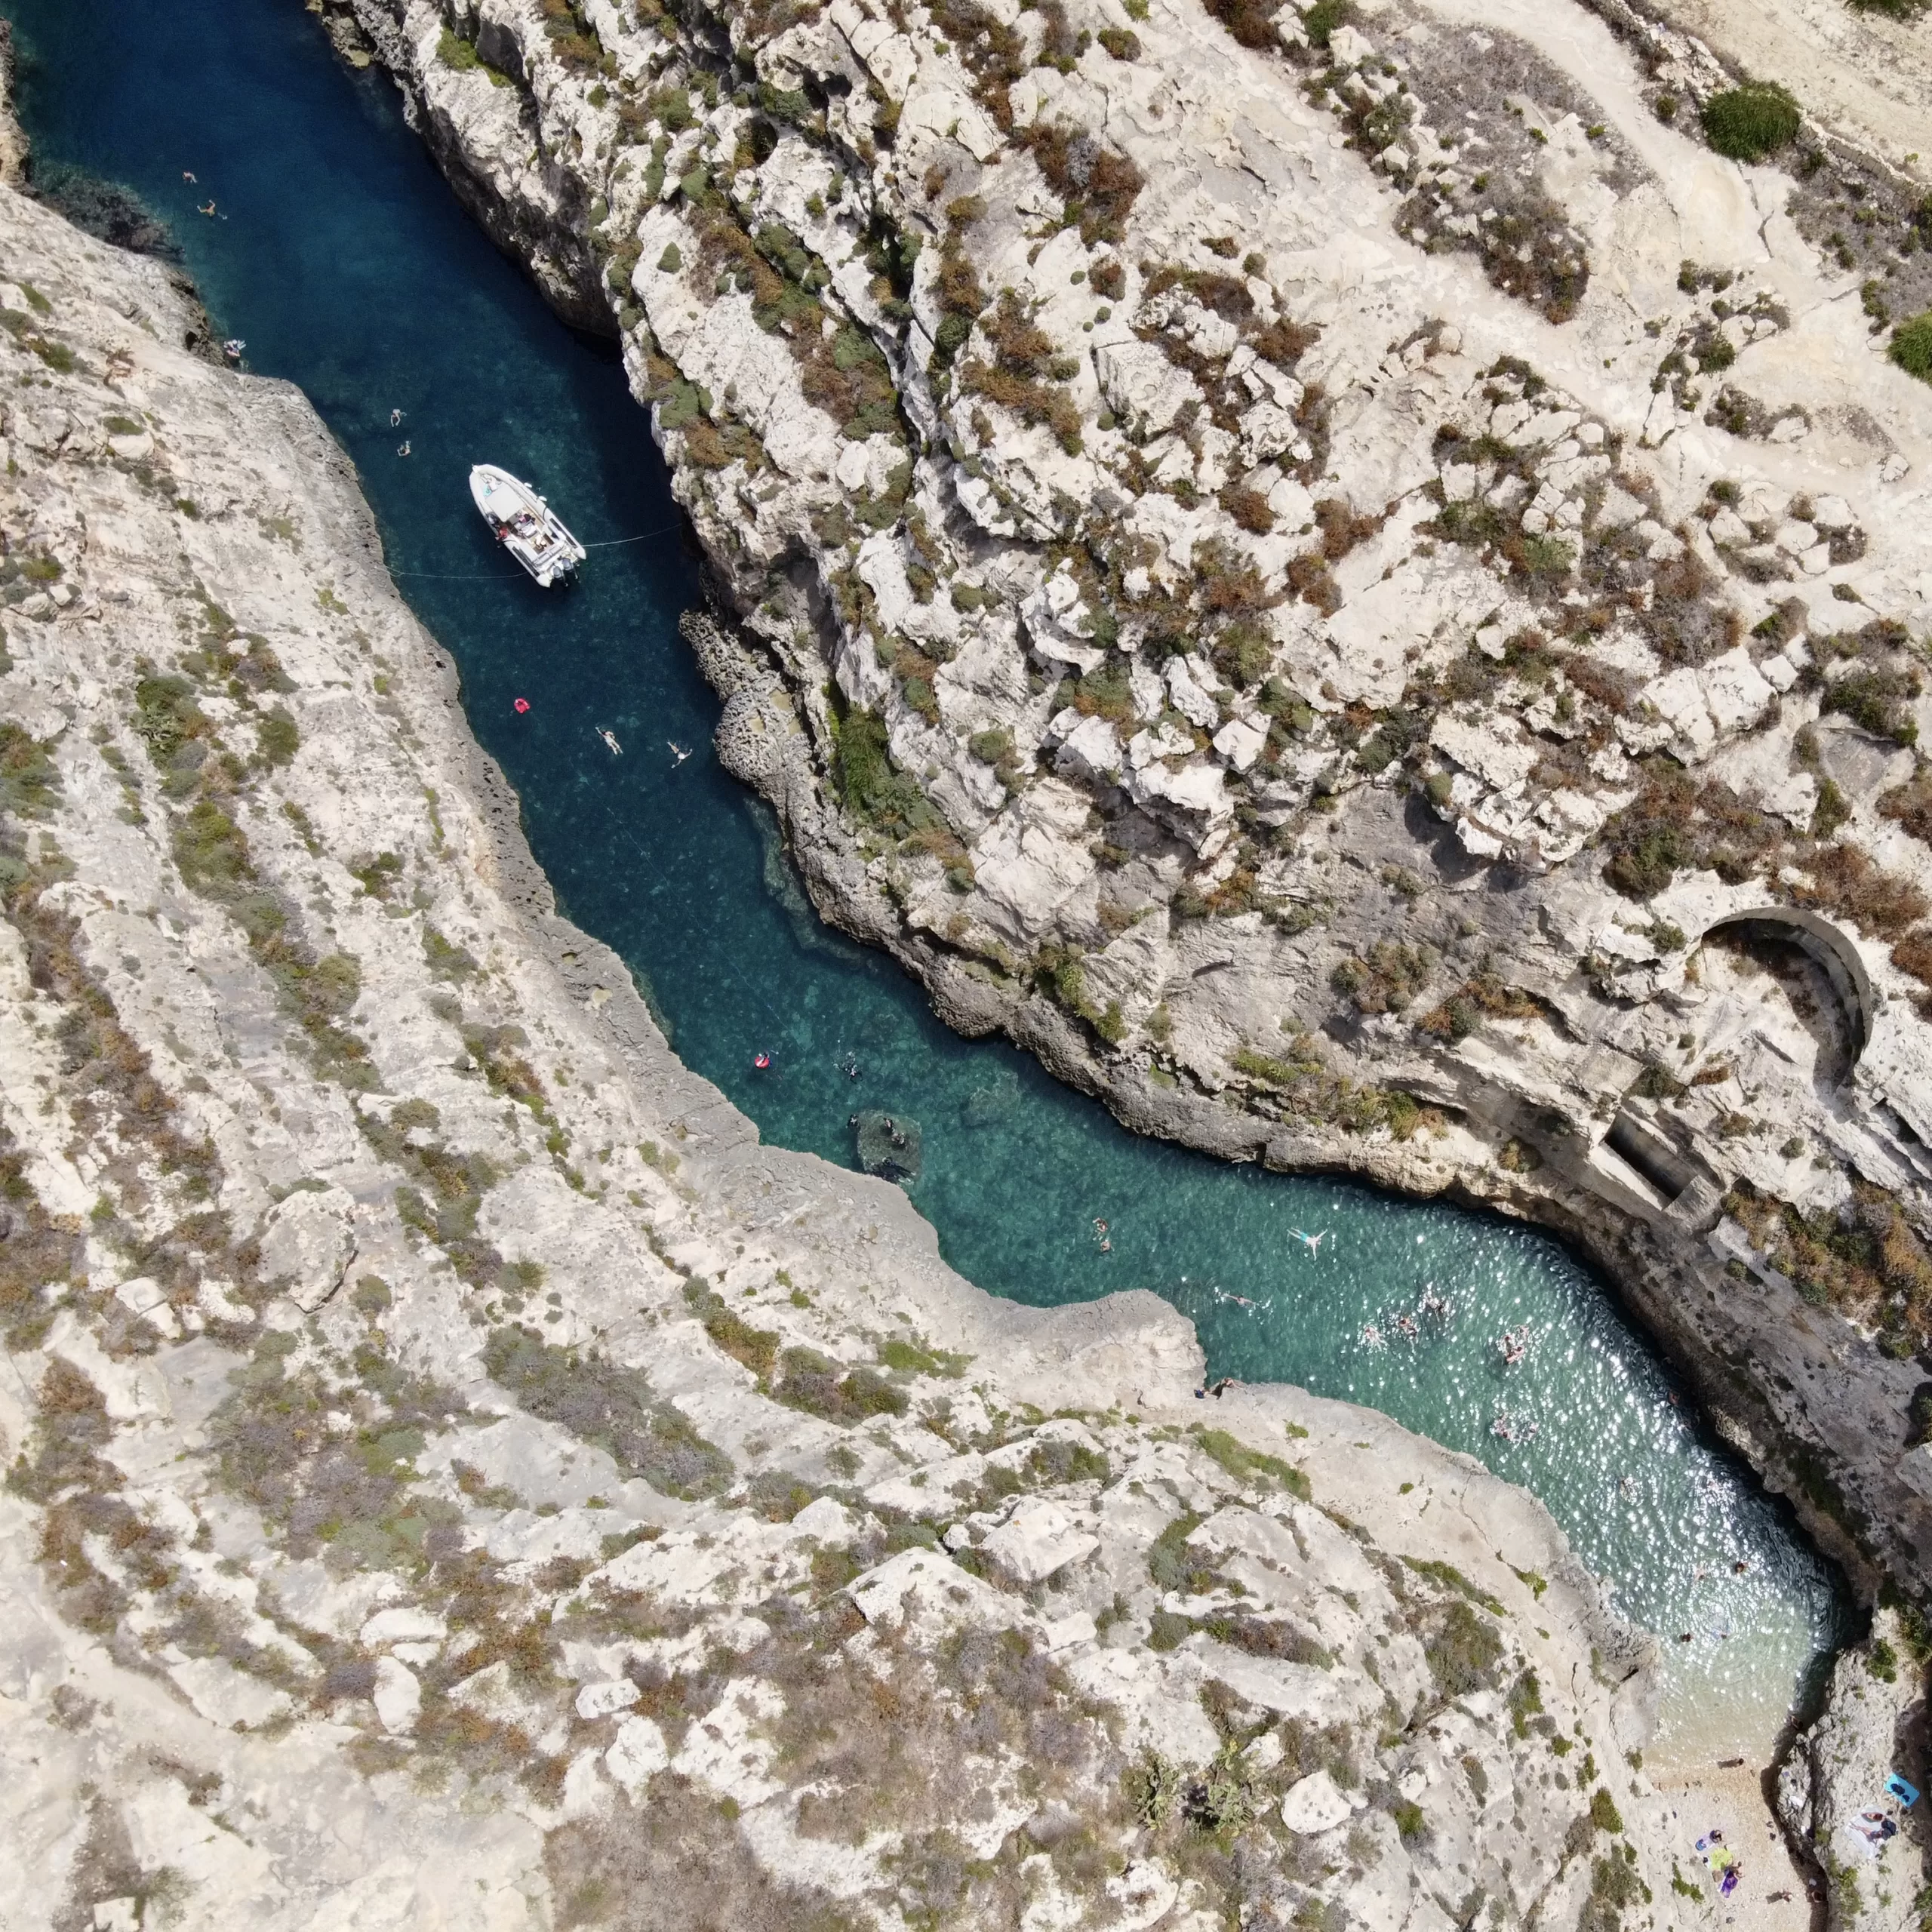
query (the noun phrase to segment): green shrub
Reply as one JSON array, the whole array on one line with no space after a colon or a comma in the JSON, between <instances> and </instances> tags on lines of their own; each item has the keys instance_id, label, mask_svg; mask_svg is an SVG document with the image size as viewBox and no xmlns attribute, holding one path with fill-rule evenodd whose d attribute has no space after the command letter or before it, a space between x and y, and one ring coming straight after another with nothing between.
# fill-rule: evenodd
<instances>
[{"instance_id":1,"label":"green shrub","mask_svg":"<svg viewBox=\"0 0 1932 1932\"><path fill-rule=\"evenodd\" d=\"M1242 622L1229 625L1213 645L1211 657L1215 669L1232 685L1244 689L1257 685L1267 675L1272 657L1272 639L1257 626Z\"/></svg>"},{"instance_id":2,"label":"green shrub","mask_svg":"<svg viewBox=\"0 0 1932 1932\"><path fill-rule=\"evenodd\" d=\"M931 1347L918 1340L894 1337L880 1346L877 1353L882 1365L897 1373L956 1378L962 1375L972 1358L968 1355Z\"/></svg>"},{"instance_id":3,"label":"green shrub","mask_svg":"<svg viewBox=\"0 0 1932 1932\"><path fill-rule=\"evenodd\" d=\"M761 1384L768 1379L776 1361L780 1338L776 1333L752 1327L728 1308L715 1292L696 1281L686 1284L685 1298L698 1315L707 1335L715 1346L743 1365Z\"/></svg>"},{"instance_id":4,"label":"green shrub","mask_svg":"<svg viewBox=\"0 0 1932 1932\"><path fill-rule=\"evenodd\" d=\"M1857 726L1875 737L1887 738L1906 748L1917 743L1918 726L1906 706L1920 694L1921 681L1915 672L1860 667L1829 684L1822 701L1822 711L1844 715Z\"/></svg>"},{"instance_id":5,"label":"green shrub","mask_svg":"<svg viewBox=\"0 0 1932 1932\"><path fill-rule=\"evenodd\" d=\"M795 1347L786 1349L778 1359L782 1377L772 1392L780 1402L848 1427L878 1414L905 1414L910 1404L905 1393L872 1368L862 1364L841 1373L838 1364L810 1348Z\"/></svg>"},{"instance_id":6,"label":"green shrub","mask_svg":"<svg viewBox=\"0 0 1932 1932\"><path fill-rule=\"evenodd\" d=\"M626 1475L640 1477L663 1493L691 1499L717 1493L728 1486L733 1469L730 1458L699 1434L676 1409L657 1398L642 1371L617 1366L605 1358L552 1346L529 1327L506 1326L493 1331L485 1348L486 1371L529 1412L557 1424L610 1454Z\"/></svg>"},{"instance_id":7,"label":"green shrub","mask_svg":"<svg viewBox=\"0 0 1932 1932\"><path fill-rule=\"evenodd\" d=\"M1515 1734L1519 1738L1527 1738L1529 1718L1543 1712L1539 1681L1534 1669L1525 1669L1512 1688L1507 1700Z\"/></svg>"},{"instance_id":8,"label":"green shrub","mask_svg":"<svg viewBox=\"0 0 1932 1932\"><path fill-rule=\"evenodd\" d=\"M910 777L895 769L891 762L884 723L874 711L856 708L838 721L832 777L841 802L856 820L900 837L941 825L940 816Z\"/></svg>"},{"instance_id":9,"label":"green shrub","mask_svg":"<svg viewBox=\"0 0 1932 1932\"><path fill-rule=\"evenodd\" d=\"M1215 1571L1200 1561L1186 1547L1188 1540L1204 1518L1194 1512L1183 1512L1164 1528L1149 1549L1147 1560L1151 1579L1157 1589L1198 1595L1211 1592L1219 1581Z\"/></svg>"},{"instance_id":10,"label":"green shrub","mask_svg":"<svg viewBox=\"0 0 1932 1932\"><path fill-rule=\"evenodd\" d=\"M1524 539L1523 561L1525 569L1533 576L1560 576L1567 574L1575 559L1575 549L1571 543L1559 537L1549 535L1531 535Z\"/></svg>"},{"instance_id":11,"label":"green shrub","mask_svg":"<svg viewBox=\"0 0 1932 1932\"><path fill-rule=\"evenodd\" d=\"M446 26L441 33L437 49L438 57L446 66L458 72L473 71L481 63L474 43L463 38Z\"/></svg>"},{"instance_id":12,"label":"green shrub","mask_svg":"<svg viewBox=\"0 0 1932 1932\"><path fill-rule=\"evenodd\" d=\"M1446 1699L1460 1698L1493 1687L1493 1671L1504 1653L1501 1638L1488 1620L1459 1597L1443 1605L1432 1634L1425 1643L1425 1656L1441 1693Z\"/></svg>"},{"instance_id":13,"label":"green shrub","mask_svg":"<svg viewBox=\"0 0 1932 1932\"><path fill-rule=\"evenodd\" d=\"M38 740L14 721L0 721L0 808L20 817L45 817L58 798L61 786L58 773L47 752L50 740Z\"/></svg>"},{"instance_id":14,"label":"green shrub","mask_svg":"<svg viewBox=\"0 0 1932 1932\"><path fill-rule=\"evenodd\" d=\"M1707 141L1717 152L1742 162L1757 162L1786 145L1798 133L1801 118L1797 103L1786 89L1773 82L1750 82L1712 97L1703 109L1702 121Z\"/></svg>"},{"instance_id":15,"label":"green shrub","mask_svg":"<svg viewBox=\"0 0 1932 1932\"><path fill-rule=\"evenodd\" d=\"M1349 0L1318 0L1303 14L1303 25L1312 47L1326 50L1334 31L1353 18L1354 9Z\"/></svg>"},{"instance_id":16,"label":"green shrub","mask_svg":"<svg viewBox=\"0 0 1932 1932\"><path fill-rule=\"evenodd\" d=\"M1899 324L1894 331L1887 352L1893 362L1907 373L1922 380L1932 381L1932 309Z\"/></svg>"},{"instance_id":17,"label":"green shrub","mask_svg":"<svg viewBox=\"0 0 1932 1932\"><path fill-rule=\"evenodd\" d=\"M1185 1616L1164 1610L1156 1610L1152 1617L1148 1642L1149 1649L1162 1653L1176 1649L1195 1628L1192 1620Z\"/></svg>"},{"instance_id":18,"label":"green shrub","mask_svg":"<svg viewBox=\"0 0 1932 1932\"><path fill-rule=\"evenodd\" d=\"M1597 1830L1620 1835L1623 1830L1623 1822L1607 1787L1599 1786L1592 1795L1589 1811L1590 1820Z\"/></svg>"},{"instance_id":19,"label":"green shrub","mask_svg":"<svg viewBox=\"0 0 1932 1932\"><path fill-rule=\"evenodd\" d=\"M1268 1486L1276 1484L1306 1500L1311 1493L1308 1478L1303 1472L1278 1457L1252 1449L1224 1430L1200 1428L1194 1432L1200 1447L1238 1481L1245 1485Z\"/></svg>"},{"instance_id":20,"label":"green shrub","mask_svg":"<svg viewBox=\"0 0 1932 1932\"><path fill-rule=\"evenodd\" d=\"M201 799L174 826L174 852L183 881L191 891L217 898L231 894L254 874L247 839L235 821L211 800Z\"/></svg>"},{"instance_id":21,"label":"green shrub","mask_svg":"<svg viewBox=\"0 0 1932 1932\"><path fill-rule=\"evenodd\" d=\"M298 727L285 707L278 705L265 715L257 716L256 724L260 756L263 762L273 768L285 766L291 761L301 742Z\"/></svg>"}]
</instances>

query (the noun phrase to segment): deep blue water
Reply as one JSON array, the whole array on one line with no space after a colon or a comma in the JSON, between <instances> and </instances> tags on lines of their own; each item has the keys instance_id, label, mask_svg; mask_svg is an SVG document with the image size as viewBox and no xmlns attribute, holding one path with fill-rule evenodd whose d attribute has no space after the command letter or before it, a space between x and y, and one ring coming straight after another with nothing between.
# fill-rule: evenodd
<instances>
[{"instance_id":1,"label":"deep blue water","mask_svg":"<svg viewBox=\"0 0 1932 1932\"><path fill-rule=\"evenodd\" d=\"M925 1171L912 1193L954 1266L991 1290L1039 1304L1152 1287L1196 1318L1215 1374L1287 1380L1371 1404L1526 1484L1545 1500L1627 1613L1665 1635L1675 1709L1685 1723L1784 1706L1808 1660L1839 1634L1843 1607L1830 1577L1738 1466L1703 1435L1601 1284L1555 1242L1497 1220L1345 1186L1232 1168L1131 1135L1005 1045L955 1038L896 967L820 925L783 859L770 814L718 768L709 745L718 709L674 629L698 585L658 457L611 349L573 337L462 212L404 122L390 84L343 66L296 0L0 0L23 52L20 109L38 155L125 183L171 224L220 331L245 338L248 367L299 383L358 464L403 592L460 664L471 726L519 789L530 841L571 915L630 961L686 1062L721 1087L772 1141L854 1164L848 1116L860 1105L904 1112L921 1123ZM580 588L568 596L538 592L495 550L467 500L467 467L485 458L537 481L593 552ZM1452 1306L1408 1340L1395 1324L1429 1281ZM1527 1361L1506 1371L1494 1338L1524 1321L1534 1333ZM1537 1430L1512 1443L1493 1432L1500 1408ZM1292 1229L1327 1235L1311 1254Z\"/></svg>"}]
</instances>

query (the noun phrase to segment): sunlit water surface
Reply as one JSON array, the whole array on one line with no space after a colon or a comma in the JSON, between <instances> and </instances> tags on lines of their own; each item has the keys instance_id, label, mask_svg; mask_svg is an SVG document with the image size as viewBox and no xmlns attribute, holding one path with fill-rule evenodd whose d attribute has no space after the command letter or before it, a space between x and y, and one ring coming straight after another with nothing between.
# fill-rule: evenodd
<instances>
[{"instance_id":1,"label":"sunlit water surface","mask_svg":"<svg viewBox=\"0 0 1932 1932\"><path fill-rule=\"evenodd\" d=\"M221 331L246 338L248 367L300 383L358 463L401 588L460 663L470 724L518 788L530 841L571 915L629 960L688 1063L721 1087L773 1141L853 1164L849 1117L860 1104L906 1112L922 1124L925 1168L912 1195L955 1267L991 1290L1038 1304L1150 1287L1195 1318L1214 1374L1290 1381L1373 1406L1527 1486L1548 1505L1625 1613L1665 1638L1667 1730L1687 1752L1761 1739L1844 1622L1835 1585L1780 1512L1672 1400L1669 1380L1593 1278L1555 1242L1494 1220L1340 1184L1238 1170L1131 1135L1008 1047L952 1036L898 969L820 926L784 861L770 816L718 768L709 746L717 708L674 629L697 589L659 460L611 352L573 337L463 215L408 129L386 80L346 70L295 0L0 0L23 44L23 114L38 155L125 183L171 224ZM651 537L595 552L576 593L546 596L506 567L467 502L467 466L482 458L534 478L586 541ZM1527 1323L1527 1358L1506 1370L1496 1338ZM1402 1334L1429 1283L1451 1307ZM595 733L611 727L626 749L614 758ZM1291 1230L1324 1235L1312 1253Z\"/></svg>"}]
</instances>

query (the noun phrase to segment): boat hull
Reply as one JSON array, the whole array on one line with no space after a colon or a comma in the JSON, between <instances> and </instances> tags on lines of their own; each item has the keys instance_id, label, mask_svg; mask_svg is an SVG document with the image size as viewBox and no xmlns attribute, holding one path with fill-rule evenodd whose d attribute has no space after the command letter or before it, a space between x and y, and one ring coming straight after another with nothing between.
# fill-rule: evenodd
<instances>
[{"instance_id":1,"label":"boat hull","mask_svg":"<svg viewBox=\"0 0 1932 1932\"><path fill-rule=\"evenodd\" d=\"M548 589L570 583L588 552L533 488L497 466L478 463L469 472L472 500L499 541L540 586Z\"/></svg>"}]
</instances>

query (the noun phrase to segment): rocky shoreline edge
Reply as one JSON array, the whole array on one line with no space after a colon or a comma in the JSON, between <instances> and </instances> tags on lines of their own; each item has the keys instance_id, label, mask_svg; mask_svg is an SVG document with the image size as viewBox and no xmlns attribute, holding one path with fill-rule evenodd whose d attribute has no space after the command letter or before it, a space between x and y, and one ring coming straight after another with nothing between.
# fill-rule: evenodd
<instances>
[{"instance_id":1,"label":"rocky shoreline edge","mask_svg":"<svg viewBox=\"0 0 1932 1932\"><path fill-rule=\"evenodd\" d=\"M398 1909L508 1929L532 1913L654 1927L666 1912L949 1913L1169 1928L1429 1918L1452 1884L1481 1884L1533 1924L1669 1899L1676 1835L1641 1761L1653 1690L1649 1644L1618 1625L1535 1500L1375 1414L1282 1388L1234 1392L1201 1422L1198 1345L1178 1315L1144 1294L1048 1313L997 1301L955 1276L899 1190L758 1143L754 1128L672 1054L617 957L562 920L518 829L515 795L467 730L452 665L397 598L350 466L299 393L192 355L197 316L164 272L96 244L0 185L7 367L5 790L0 960L7 1447L17 1457L0 1512L9 1645L0 1757L23 1794L3 1832L19 1905L57 1922L310 1927ZM1873 1744L1862 1738L1810 1788L1854 1802Z\"/></svg>"},{"instance_id":2,"label":"rocky shoreline edge","mask_svg":"<svg viewBox=\"0 0 1932 1932\"><path fill-rule=\"evenodd\" d=\"M818 691L826 661L845 662L820 611L817 642L799 647L752 608L783 577L725 553L716 518L700 512L694 528L713 571L717 617L687 626L687 636L727 706L718 742L728 767L773 804L820 915L894 956L922 983L942 1019L969 1036L999 1029L1067 1083L1101 1100L1125 1126L1221 1156L1298 1172L1340 1172L1416 1196L1444 1195L1548 1227L1589 1258L1696 1392L1719 1430L1846 1571L1867 1604L1886 1586L1918 1598L1927 1587L1921 1558L1932 1518L1927 1454L1900 1452L1923 1371L1869 1329L1810 1309L1759 1236L1735 1220L1721 1185L1696 1177L1651 1131L1661 1119L1639 1108L1635 1138L1685 1186L1667 1200L1626 1164L1632 1141L1575 1133L1532 1134L1533 1108L1485 1088L1504 1066L1492 1053L1467 1073L1404 1067L1414 1094L1455 1105L1456 1131L1395 1140L1317 1122L1300 1128L1241 1105L1095 1038L1094 1007L1039 991L1026 977L995 974L888 893L866 830L854 824L836 796L837 723ZM474 109L475 71L448 71L423 10L366 1L326 17L349 45L371 49L393 72L437 161L500 245L528 268L568 321L605 330L634 313L624 288L604 282L593 214L601 174L549 150L548 131L583 118L586 77L549 58L553 42L494 14L457 24L506 63L497 75L515 116ZM1709 89L1724 76L1697 44L1633 17L1614 23L1627 39L1650 35ZM1176 961L1181 981L1198 989L1223 966L1209 937ZM506 131L534 122L538 151L526 167L504 153ZM678 476L691 479L688 451L660 429ZM634 386L651 383L632 334L626 334ZM1619 1048L1608 1058L1626 1076L1644 1065Z\"/></svg>"}]
</instances>

